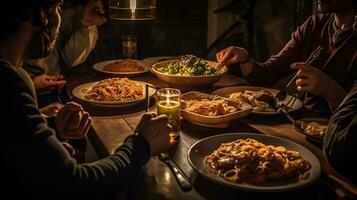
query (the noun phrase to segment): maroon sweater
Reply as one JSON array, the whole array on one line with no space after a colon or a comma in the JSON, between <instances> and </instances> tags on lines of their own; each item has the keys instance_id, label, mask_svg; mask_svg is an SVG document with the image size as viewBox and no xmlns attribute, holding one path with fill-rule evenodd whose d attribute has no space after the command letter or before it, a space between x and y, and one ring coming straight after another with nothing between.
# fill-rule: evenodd
<instances>
[{"instance_id":1,"label":"maroon sweater","mask_svg":"<svg viewBox=\"0 0 357 200\"><path fill-rule=\"evenodd\" d=\"M340 34L333 43L333 37L335 32L334 27L334 16L331 14L320 16L312 16L300 26L297 29L292 35L291 39L286 45L278 54L271 57L266 61L262 63L256 63L253 68L252 72L246 77L251 84L263 86L270 86L282 78L294 72L290 68L290 64L297 62L306 61L312 52L319 46L323 47L323 51L320 55L311 65L321 70L337 82L348 92L352 87L353 81L357 79L357 34L352 28L344 31ZM305 93L304 98L304 106L308 109L323 114L329 114L331 111L326 101L323 97L314 95L310 93Z\"/></svg>"}]
</instances>

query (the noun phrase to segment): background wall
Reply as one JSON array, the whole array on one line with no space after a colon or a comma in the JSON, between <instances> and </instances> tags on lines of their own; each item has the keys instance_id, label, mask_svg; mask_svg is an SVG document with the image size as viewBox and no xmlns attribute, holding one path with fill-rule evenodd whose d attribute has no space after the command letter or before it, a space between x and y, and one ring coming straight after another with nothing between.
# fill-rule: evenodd
<instances>
[{"instance_id":1,"label":"background wall","mask_svg":"<svg viewBox=\"0 0 357 200\"><path fill-rule=\"evenodd\" d=\"M312 1L308 0L157 0L157 17L154 21L132 22L128 22L109 20L109 22L99 28L99 39L95 48L86 62L76 69L82 72L91 69L92 65L98 62L111 59L117 59L121 58L121 35L132 34L138 36L138 59L149 57L158 56L189 54L207 57L210 59L215 59L215 53L224 48L231 45L248 46L247 38L252 36L253 42L251 49L251 53L259 60L263 60L267 58L271 55L278 52L288 40L296 25L304 21L311 12ZM231 11L215 14L214 10L223 7L233 1L240 1L255 2L253 23L254 27L254 35L247 35L247 24L251 22L243 20L243 25L235 29L230 35L208 54L206 54L207 47L229 27L238 20L242 20L237 15L237 10L245 8L238 7L235 11Z\"/></svg>"}]
</instances>

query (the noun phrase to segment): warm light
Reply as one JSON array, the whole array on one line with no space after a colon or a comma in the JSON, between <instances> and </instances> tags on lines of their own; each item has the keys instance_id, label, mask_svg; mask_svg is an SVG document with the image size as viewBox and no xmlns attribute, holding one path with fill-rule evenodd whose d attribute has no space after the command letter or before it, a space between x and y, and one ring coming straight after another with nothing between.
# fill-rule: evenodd
<instances>
[{"instance_id":1,"label":"warm light","mask_svg":"<svg viewBox=\"0 0 357 200\"><path fill-rule=\"evenodd\" d=\"M130 21L139 20L151 20L155 19L156 11L156 0L109 0L109 13L110 19L117 20L132 20Z\"/></svg>"},{"instance_id":2,"label":"warm light","mask_svg":"<svg viewBox=\"0 0 357 200\"><path fill-rule=\"evenodd\" d=\"M136 4L136 0L130 0L130 9L132 13L132 16L135 17Z\"/></svg>"}]
</instances>

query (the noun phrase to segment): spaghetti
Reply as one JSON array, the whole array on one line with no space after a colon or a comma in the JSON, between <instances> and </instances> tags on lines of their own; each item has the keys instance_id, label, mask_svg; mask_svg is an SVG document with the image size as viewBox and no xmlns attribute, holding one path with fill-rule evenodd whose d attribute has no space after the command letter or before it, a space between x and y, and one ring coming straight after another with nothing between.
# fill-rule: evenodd
<instances>
[{"instance_id":1,"label":"spaghetti","mask_svg":"<svg viewBox=\"0 0 357 200\"><path fill-rule=\"evenodd\" d=\"M237 111L237 109L233 106L228 105L226 101L222 99L216 97L212 100L205 99L199 100L191 100L185 101L185 103L184 110L198 114L208 116L218 116L227 114L232 113Z\"/></svg>"},{"instance_id":2,"label":"spaghetti","mask_svg":"<svg viewBox=\"0 0 357 200\"><path fill-rule=\"evenodd\" d=\"M274 146L261 143L254 139L249 138L245 139L240 139L227 143L222 143L219 148L209 155L205 157L205 163L218 174L218 175L231 182L240 183L244 182L252 184L256 184L260 185L285 181L296 181L302 179L306 179L309 175L309 169L311 168L311 164L307 160L303 159L299 152L287 150L285 147L281 146L274 147Z\"/></svg>"},{"instance_id":3,"label":"spaghetti","mask_svg":"<svg viewBox=\"0 0 357 200\"><path fill-rule=\"evenodd\" d=\"M130 80L127 78L108 78L110 79L105 79L99 82L95 85L93 86L91 90L87 92L84 96L84 98L99 101L131 101L142 98L143 96L143 89L142 85L137 84L135 81Z\"/></svg>"}]
</instances>

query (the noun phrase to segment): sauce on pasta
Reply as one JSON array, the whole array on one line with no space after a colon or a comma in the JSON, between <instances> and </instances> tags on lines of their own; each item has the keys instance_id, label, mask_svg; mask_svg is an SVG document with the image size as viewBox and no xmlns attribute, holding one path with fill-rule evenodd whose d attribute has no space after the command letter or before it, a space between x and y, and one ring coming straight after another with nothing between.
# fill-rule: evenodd
<instances>
[{"instance_id":1,"label":"sauce on pasta","mask_svg":"<svg viewBox=\"0 0 357 200\"><path fill-rule=\"evenodd\" d=\"M305 179L309 176L309 172L311 165L307 160L303 159L299 152L295 151L291 151L282 146L278 146L266 145L254 139L248 138L246 139L240 139L227 143L222 143L219 148L209 155L205 157L205 163L217 174L230 182L239 183L246 183L260 185L290 181L297 181L301 179Z\"/></svg>"}]
</instances>

